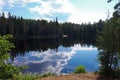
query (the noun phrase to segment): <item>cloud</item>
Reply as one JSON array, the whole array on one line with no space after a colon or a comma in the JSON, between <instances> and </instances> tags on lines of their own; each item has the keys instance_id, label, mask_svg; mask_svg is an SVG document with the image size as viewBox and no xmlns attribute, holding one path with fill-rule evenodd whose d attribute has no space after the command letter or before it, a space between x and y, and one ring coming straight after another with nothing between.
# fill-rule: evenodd
<instances>
[{"instance_id":1,"label":"cloud","mask_svg":"<svg viewBox=\"0 0 120 80\"><path fill-rule=\"evenodd\" d=\"M3 0L0 0L0 6L3 6L5 4Z\"/></svg>"},{"instance_id":2,"label":"cloud","mask_svg":"<svg viewBox=\"0 0 120 80\"><path fill-rule=\"evenodd\" d=\"M30 11L30 12L34 13L32 12L37 12L39 14L44 17L47 17L44 15L47 15L51 17L55 17L55 14L62 14L61 17L64 17L64 14L68 14L70 16L67 17L67 21L73 22L77 22L75 21L77 20L78 23L78 20L77 19L81 19L77 17L79 16L76 16L76 14L79 15L79 14L75 8L69 1L70 0L52 0L50 1L43 1L39 2L41 5L33 7L29 9ZM57 18L57 15L56 16Z\"/></svg>"},{"instance_id":3,"label":"cloud","mask_svg":"<svg viewBox=\"0 0 120 80\"><path fill-rule=\"evenodd\" d=\"M34 6L36 7L29 8L30 12L32 13L37 12L40 16L41 14L42 18L45 18L52 17L52 18L57 17L57 14L61 14L60 18L61 17L64 17L66 13L68 16L69 14L69 16L65 18L69 18L65 20L69 21L67 20L71 21L68 19L71 19L71 17L74 18L72 17L76 18L72 15L76 14L76 10L77 11L73 5L68 1L70 0L57 0L43 1L36 1L38 0L34 1L35 2L37 2L41 5ZM47 17L46 16L47 14Z\"/></svg>"},{"instance_id":4,"label":"cloud","mask_svg":"<svg viewBox=\"0 0 120 80\"><path fill-rule=\"evenodd\" d=\"M6 11L2 9L6 6L8 6L10 8L15 6L15 4L19 4L19 0L6 0L8 1L4 0L0 0L0 12L2 12L9 13Z\"/></svg>"},{"instance_id":5,"label":"cloud","mask_svg":"<svg viewBox=\"0 0 120 80\"><path fill-rule=\"evenodd\" d=\"M39 4L41 4L31 8L29 8L30 12L36 12L42 16L48 15L49 16L55 16L53 15L59 13L63 13L67 14L65 13L70 13L70 11L67 7L71 8L70 7L70 5L69 5L67 0L51 0L47 1L39 1ZM64 16L64 15L63 14L63 16Z\"/></svg>"},{"instance_id":6,"label":"cloud","mask_svg":"<svg viewBox=\"0 0 120 80\"><path fill-rule=\"evenodd\" d=\"M66 21L70 22L79 23L86 22L90 22L94 23L92 22L97 21L100 19L104 19L105 21L106 16L105 18L106 14L105 16L106 13L98 12L92 12L85 10L87 11L84 11L81 9L76 8L69 0L53 0L49 1L37 1L41 4L40 5L30 8L29 7L30 12L34 13L35 12L36 12L44 18L47 17L44 15L48 15L47 18L48 16L52 17L56 16L56 17L58 16L54 14L60 14L58 13L62 14L61 17L64 17L64 14L68 14L69 15L66 20ZM55 5L59 5L57 7L53 6Z\"/></svg>"},{"instance_id":7,"label":"cloud","mask_svg":"<svg viewBox=\"0 0 120 80\"><path fill-rule=\"evenodd\" d=\"M6 4L1 0L0 0L0 12L2 12L2 7Z\"/></svg>"},{"instance_id":8,"label":"cloud","mask_svg":"<svg viewBox=\"0 0 120 80\"><path fill-rule=\"evenodd\" d=\"M106 19L106 15L103 13L101 13L97 12L99 13L94 12L96 13L92 12L87 13L89 12L80 12L82 13L78 12L74 12L76 13L72 13L70 17L69 15L69 18L66 20L69 22L80 23L84 22L82 23L88 22L86 23L91 22L91 23L99 21L101 19L105 20Z\"/></svg>"},{"instance_id":9,"label":"cloud","mask_svg":"<svg viewBox=\"0 0 120 80\"><path fill-rule=\"evenodd\" d=\"M17 3L18 3L18 0L7 0L7 5L8 5L12 7Z\"/></svg>"},{"instance_id":10,"label":"cloud","mask_svg":"<svg viewBox=\"0 0 120 80\"><path fill-rule=\"evenodd\" d=\"M75 6L72 2L69 1L71 0L7 0L5 3L5 0L0 0L0 11L4 11L3 8L3 7L8 6L10 8L19 7L17 6L22 7L26 7L30 13L35 14L37 13L38 17L34 17L33 15L33 18L39 19L39 17L43 18L44 19L50 20L50 19L52 20L56 18L54 17L58 17L59 20L62 21L74 22L75 23L90 22L98 21L99 19L103 19L105 20L106 13L102 12L93 11L87 10L89 11L85 10L82 10L85 8L81 7L83 8L79 7L79 8ZM29 4L30 4L34 6L29 6ZM61 17L63 18L65 19L61 19ZM34 3L36 5L33 5ZM24 13L24 8L23 11Z\"/></svg>"},{"instance_id":11,"label":"cloud","mask_svg":"<svg viewBox=\"0 0 120 80\"><path fill-rule=\"evenodd\" d=\"M46 19L44 18L49 19L51 18L52 19L58 16L58 14L63 14L60 16L66 16L64 14L68 13L69 15L70 13L70 11L67 7L71 8L70 7L70 3L69 5L68 0L9 0L6 2L4 0L0 0L0 4L1 4L5 3L2 7L3 10L3 7L8 6L9 6L9 8L19 7L17 6L22 7L27 7L27 8L30 12L34 14L35 13L39 14L39 16L42 16L40 17ZM36 5L35 5L31 7L27 5L31 4L34 4L37 3Z\"/></svg>"}]
</instances>

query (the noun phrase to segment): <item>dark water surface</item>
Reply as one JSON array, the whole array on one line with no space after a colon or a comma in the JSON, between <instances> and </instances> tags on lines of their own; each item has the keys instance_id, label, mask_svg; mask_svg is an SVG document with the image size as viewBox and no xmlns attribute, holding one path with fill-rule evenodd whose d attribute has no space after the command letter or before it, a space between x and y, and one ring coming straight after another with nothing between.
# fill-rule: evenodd
<instances>
[{"instance_id":1,"label":"dark water surface","mask_svg":"<svg viewBox=\"0 0 120 80\"><path fill-rule=\"evenodd\" d=\"M73 72L76 67L80 65L84 65L86 69L88 72L92 72L98 70L98 65L97 57L98 51L96 47L92 47L94 46L90 43L83 43L83 41L79 40L72 40L64 39L60 40L52 39L36 39L30 38L32 39L24 39L16 40L14 41L16 49L15 48L11 54L12 55L11 59L15 65L27 65L29 68L24 71L26 72L39 73L43 74L44 73L50 72L56 74L66 73L70 73Z\"/></svg>"}]
</instances>

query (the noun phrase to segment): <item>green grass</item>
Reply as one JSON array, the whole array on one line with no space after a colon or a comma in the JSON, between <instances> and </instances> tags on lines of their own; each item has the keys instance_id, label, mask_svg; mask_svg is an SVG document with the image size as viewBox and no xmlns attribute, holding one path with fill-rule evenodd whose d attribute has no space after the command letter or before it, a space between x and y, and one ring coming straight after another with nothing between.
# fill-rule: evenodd
<instances>
[{"instance_id":1,"label":"green grass","mask_svg":"<svg viewBox=\"0 0 120 80\"><path fill-rule=\"evenodd\" d=\"M24 74L21 73L18 77L18 75L14 75L14 79L9 79L12 80L34 80L40 77L40 75L30 73Z\"/></svg>"},{"instance_id":2,"label":"green grass","mask_svg":"<svg viewBox=\"0 0 120 80\"><path fill-rule=\"evenodd\" d=\"M44 74L40 77L43 77L54 76L54 74L49 72Z\"/></svg>"},{"instance_id":3,"label":"green grass","mask_svg":"<svg viewBox=\"0 0 120 80\"><path fill-rule=\"evenodd\" d=\"M18 75L14 75L14 78L7 79L10 80L36 80L41 78L50 76L54 76L55 75L49 72L44 74L40 75L42 74L37 74L27 73L25 74L21 73ZM0 80L1 80L1 79L0 78Z\"/></svg>"}]
</instances>

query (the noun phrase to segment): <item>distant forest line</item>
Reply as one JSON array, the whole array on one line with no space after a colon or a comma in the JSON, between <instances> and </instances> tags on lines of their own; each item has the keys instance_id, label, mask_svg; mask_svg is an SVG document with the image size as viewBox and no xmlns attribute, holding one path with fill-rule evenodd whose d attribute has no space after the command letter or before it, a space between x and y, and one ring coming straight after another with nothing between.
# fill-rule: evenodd
<instances>
[{"instance_id":1,"label":"distant forest line","mask_svg":"<svg viewBox=\"0 0 120 80\"><path fill-rule=\"evenodd\" d=\"M12 15L9 13L8 12L8 17L6 18L4 13L3 12L0 16L0 34L3 35L8 34L12 34L15 38L19 38L34 37L43 37L58 38L56 39L64 37L64 35L67 35L67 37L74 38L79 37L81 39L86 40L90 40L94 41L98 32L102 30L104 26L104 24L105 22L101 20L98 20L100 21L92 24L90 23L75 24L70 22L59 23L57 17L55 21L51 21L49 22L46 20L41 19L43 20L24 19L23 17L18 17L14 15Z\"/></svg>"}]
</instances>

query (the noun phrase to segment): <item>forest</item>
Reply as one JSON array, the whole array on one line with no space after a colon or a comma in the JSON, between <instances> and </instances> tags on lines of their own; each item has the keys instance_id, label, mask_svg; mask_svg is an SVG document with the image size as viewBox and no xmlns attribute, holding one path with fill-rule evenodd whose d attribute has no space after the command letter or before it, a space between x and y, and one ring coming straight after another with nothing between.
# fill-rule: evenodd
<instances>
[{"instance_id":1,"label":"forest","mask_svg":"<svg viewBox=\"0 0 120 80\"><path fill-rule=\"evenodd\" d=\"M99 71L98 71L100 75L111 77L111 78L116 79L116 78L120 79L120 75L119 77L120 71L120 1L115 5L114 10L115 10L112 17L110 19L108 13L108 19L107 19L104 21L100 20L97 22L91 23L87 23L77 24L69 22L60 23L57 17L54 21L51 21L43 20L24 19L23 17L19 17L11 14L9 11L8 16L6 18L4 12L0 14L0 40L0 56L1 60L0 65L0 77L3 77L3 80L6 76L7 74L8 78L14 77L13 75L15 72L16 76L18 73L16 70L14 73L15 68L16 69L20 70L12 65L13 69L5 67L7 66L5 62L4 61L8 59L8 55L6 56L7 53L11 51L10 48L15 47L7 41L7 37L3 35L10 34L12 34L15 39L18 38L52 38L58 40L58 41L65 37L73 39L79 39L85 42L90 42L94 43L97 48L98 48L99 52L98 58L100 63ZM7 72L6 69L13 71L13 73L9 72ZM1 70L6 71L5 74L3 74ZM111 2L113 0L108 0L108 2ZM12 67L10 63L8 67ZM2 68L7 68L3 70ZM11 74L8 74L9 73Z\"/></svg>"},{"instance_id":2,"label":"forest","mask_svg":"<svg viewBox=\"0 0 120 80\"><path fill-rule=\"evenodd\" d=\"M52 38L56 38L58 39L64 37L64 35L65 35L70 38L72 38L79 37L80 39L90 41L90 40L95 41L96 35L97 35L99 31L101 31L103 27L105 22L101 20L98 21L100 22L96 22L92 24L90 23L75 24L70 22L60 23L59 23L57 18L53 21L48 22L47 20L39 20L25 19L21 17L19 17L12 15L9 13L8 12L8 17L6 18L3 12L0 17L0 34L3 35L7 34L11 34L16 38L22 38L29 37L27 38L34 37L41 37Z\"/></svg>"}]
</instances>

